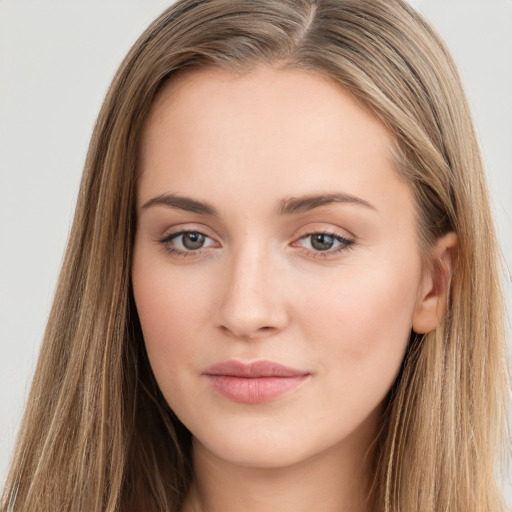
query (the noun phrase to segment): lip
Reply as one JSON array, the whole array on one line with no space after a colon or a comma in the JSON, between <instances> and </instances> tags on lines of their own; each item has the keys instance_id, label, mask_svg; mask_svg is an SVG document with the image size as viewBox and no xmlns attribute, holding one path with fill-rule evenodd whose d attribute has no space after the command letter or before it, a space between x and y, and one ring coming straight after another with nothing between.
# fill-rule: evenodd
<instances>
[{"instance_id":1,"label":"lip","mask_svg":"<svg viewBox=\"0 0 512 512\"><path fill-rule=\"evenodd\" d=\"M221 395L231 400L242 403L254 404L270 401L297 387L310 376L309 372L289 367L270 361L258 361L247 363L235 360L230 360L212 366L203 372L213 389Z\"/></svg>"}]
</instances>

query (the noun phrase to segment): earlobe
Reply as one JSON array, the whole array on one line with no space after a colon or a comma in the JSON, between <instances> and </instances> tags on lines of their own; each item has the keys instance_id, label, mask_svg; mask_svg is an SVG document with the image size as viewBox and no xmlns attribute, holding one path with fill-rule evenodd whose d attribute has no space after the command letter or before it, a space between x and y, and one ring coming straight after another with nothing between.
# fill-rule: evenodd
<instances>
[{"instance_id":1,"label":"earlobe","mask_svg":"<svg viewBox=\"0 0 512 512\"><path fill-rule=\"evenodd\" d=\"M442 319L446 312L450 288L450 284L454 271L457 249L457 236L454 232L449 232L437 240L432 249L430 257L430 268L426 271L420 288L417 302L412 321L412 325L413 331L419 334L425 334L435 329Z\"/></svg>"}]
</instances>

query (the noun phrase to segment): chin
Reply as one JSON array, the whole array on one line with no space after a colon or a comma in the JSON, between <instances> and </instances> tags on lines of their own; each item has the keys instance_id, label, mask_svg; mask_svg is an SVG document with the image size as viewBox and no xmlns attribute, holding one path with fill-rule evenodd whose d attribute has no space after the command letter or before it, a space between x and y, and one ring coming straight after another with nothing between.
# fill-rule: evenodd
<instances>
[{"instance_id":1,"label":"chin","mask_svg":"<svg viewBox=\"0 0 512 512\"><path fill-rule=\"evenodd\" d=\"M242 467L251 468L279 469L293 465L311 456L308 452L303 453L299 448L291 443L275 440L247 439L211 440L208 444L204 444L194 437L194 450L207 450L218 459L220 459L227 463Z\"/></svg>"}]
</instances>

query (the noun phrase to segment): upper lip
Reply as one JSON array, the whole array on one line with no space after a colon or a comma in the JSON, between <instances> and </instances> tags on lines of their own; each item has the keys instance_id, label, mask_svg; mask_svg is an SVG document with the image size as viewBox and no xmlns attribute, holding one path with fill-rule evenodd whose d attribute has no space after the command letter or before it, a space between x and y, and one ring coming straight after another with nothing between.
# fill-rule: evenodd
<instances>
[{"instance_id":1,"label":"upper lip","mask_svg":"<svg viewBox=\"0 0 512 512\"><path fill-rule=\"evenodd\" d=\"M285 366L279 363L263 360L252 362L244 362L237 360L230 360L213 365L206 370L205 369L204 374L218 376L228 376L244 378L279 377L294 377L308 375L309 372Z\"/></svg>"}]
</instances>

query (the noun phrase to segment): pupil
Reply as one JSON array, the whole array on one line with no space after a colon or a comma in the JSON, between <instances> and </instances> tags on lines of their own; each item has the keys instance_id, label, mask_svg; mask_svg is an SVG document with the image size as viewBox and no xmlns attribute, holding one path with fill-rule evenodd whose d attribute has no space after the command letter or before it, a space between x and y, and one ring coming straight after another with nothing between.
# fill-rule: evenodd
<instances>
[{"instance_id":1,"label":"pupil","mask_svg":"<svg viewBox=\"0 0 512 512\"><path fill-rule=\"evenodd\" d=\"M317 234L312 237L311 244L313 248L320 251L324 251L330 249L334 245L334 240L333 236L325 234Z\"/></svg>"},{"instance_id":2,"label":"pupil","mask_svg":"<svg viewBox=\"0 0 512 512\"><path fill-rule=\"evenodd\" d=\"M192 250L201 248L204 244L205 240L205 236L201 234L196 232L186 233L183 236L183 245L188 249Z\"/></svg>"}]
</instances>

